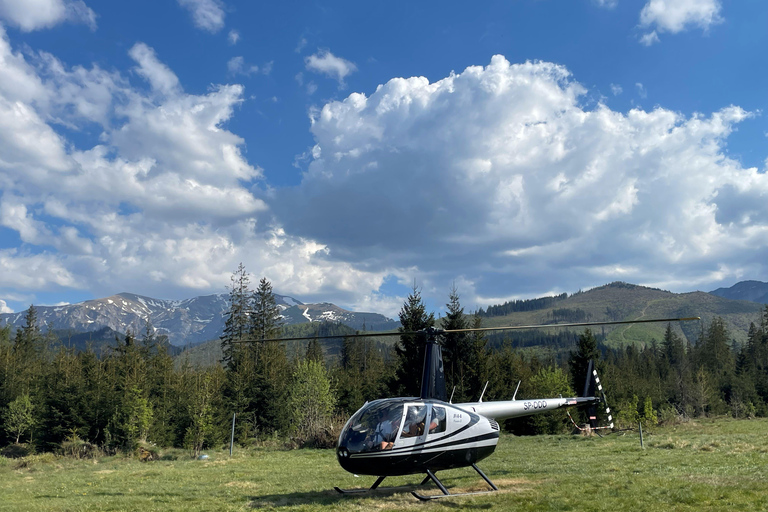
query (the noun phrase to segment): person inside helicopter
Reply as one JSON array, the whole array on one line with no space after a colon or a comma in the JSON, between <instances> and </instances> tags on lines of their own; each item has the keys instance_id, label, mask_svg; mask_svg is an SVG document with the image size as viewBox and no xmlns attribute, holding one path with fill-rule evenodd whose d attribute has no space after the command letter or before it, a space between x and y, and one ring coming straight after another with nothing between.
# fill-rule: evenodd
<instances>
[{"instance_id":1,"label":"person inside helicopter","mask_svg":"<svg viewBox=\"0 0 768 512\"><path fill-rule=\"evenodd\" d=\"M403 427L401 434L401 438L416 437L423 435L426 418L427 406L410 406Z\"/></svg>"},{"instance_id":2,"label":"person inside helicopter","mask_svg":"<svg viewBox=\"0 0 768 512\"><path fill-rule=\"evenodd\" d=\"M379 418L379 422L374 431L373 448L380 450L388 450L392 449L400 422L402 414L402 408L392 409L394 408L385 408L380 410Z\"/></svg>"},{"instance_id":3,"label":"person inside helicopter","mask_svg":"<svg viewBox=\"0 0 768 512\"><path fill-rule=\"evenodd\" d=\"M340 445L344 446L350 453L358 453L391 449L395 440L400 424L403 413L403 403L393 403L388 400L377 400L365 405L352 417L340 436Z\"/></svg>"}]
</instances>

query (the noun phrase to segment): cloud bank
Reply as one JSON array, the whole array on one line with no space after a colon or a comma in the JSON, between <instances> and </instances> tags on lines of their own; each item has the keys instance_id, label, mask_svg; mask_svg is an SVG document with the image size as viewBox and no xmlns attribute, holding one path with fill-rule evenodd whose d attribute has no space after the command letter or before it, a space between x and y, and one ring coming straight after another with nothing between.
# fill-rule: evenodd
<instances>
[{"instance_id":1,"label":"cloud bank","mask_svg":"<svg viewBox=\"0 0 768 512\"><path fill-rule=\"evenodd\" d=\"M384 275L356 270L350 264L327 261L325 247L312 241L289 235L272 221L265 202L255 194L263 172L244 158L244 140L224 127L243 100L242 85L213 85L206 94L187 94L172 70L145 43L137 43L127 52L135 64L131 74L138 84L121 74L98 68L68 67L53 56L42 52L25 56L13 50L5 33L0 34L0 227L18 233L19 247L0 250L0 293L3 297L56 289L86 289L98 296L128 290L164 297L223 292L233 270L242 260L252 272L268 276L278 288L301 294L331 292L351 300L360 289L377 289ZM75 130L87 127L101 129L100 144L79 149L58 130L62 125Z\"/></svg>"},{"instance_id":2,"label":"cloud bank","mask_svg":"<svg viewBox=\"0 0 768 512\"><path fill-rule=\"evenodd\" d=\"M480 305L622 280L672 289L702 287L765 274L768 251L768 181L763 170L744 167L725 152L728 135L752 113L731 105L714 112L685 116L667 109L615 111L603 104L586 106L584 87L562 66L545 62L510 63L502 56L431 83L424 77L393 78L368 95L358 92L311 110L310 129L315 140L299 187L271 189L242 137L227 128L246 96L242 84L212 85L206 92L190 93L152 47L139 41L129 49L130 70L106 70L96 65L71 67L49 53L15 49L0 27L0 227L19 239L17 247L0 249L0 309L8 309L9 298L39 291L83 289L100 296L126 290L167 298L223 291L239 261L254 274L270 278L276 290L307 300L328 300L360 309L375 309L394 316L403 301L385 286L395 281L409 288L414 279L438 305L455 281L467 306ZM304 71L324 74L343 84L355 65L326 51L307 57ZM68 134L86 130L97 135L92 144L75 143ZM232 75L251 71L244 59L229 61ZM657 13L653 27L674 26Z\"/></svg>"},{"instance_id":3,"label":"cloud bank","mask_svg":"<svg viewBox=\"0 0 768 512\"><path fill-rule=\"evenodd\" d=\"M300 187L282 192L273 206L289 232L314 239L331 248L331 255L369 270L398 268L406 285L417 274L427 290L446 290L453 279L463 278L469 302L577 288L618 280L675 288L766 271L759 258L744 259L740 254L768 254L768 215L762 205L768 196L768 177L756 169L746 169L724 154L725 141L735 125L752 114L732 105L709 115L684 116L662 108L616 112L601 104L588 110L579 102L585 91L562 66L541 62L510 64L503 56L495 56L487 67L474 66L433 83L422 77L392 79L369 96L358 93L327 104L313 115L311 129L317 143Z\"/></svg>"}]
</instances>

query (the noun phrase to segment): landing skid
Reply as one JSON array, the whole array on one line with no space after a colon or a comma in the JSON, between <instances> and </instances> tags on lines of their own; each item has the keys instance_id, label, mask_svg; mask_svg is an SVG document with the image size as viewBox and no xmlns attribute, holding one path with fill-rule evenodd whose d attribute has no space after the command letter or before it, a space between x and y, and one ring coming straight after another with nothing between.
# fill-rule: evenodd
<instances>
[{"instance_id":1,"label":"landing skid","mask_svg":"<svg viewBox=\"0 0 768 512\"><path fill-rule=\"evenodd\" d=\"M454 497L489 494L498 490L497 486L478 468L476 464L472 464L473 469L486 481L492 490L466 493L457 493L451 494L435 475L432 471L426 470L427 476L421 484L425 484L428 480L432 480L444 494L436 495L423 495L414 491L410 492L413 496L422 501L429 501L449 497Z\"/></svg>"},{"instance_id":2,"label":"landing skid","mask_svg":"<svg viewBox=\"0 0 768 512\"><path fill-rule=\"evenodd\" d=\"M341 494L345 495L362 494L377 489L381 483L386 477L381 475L369 489L353 489L345 490L338 487L334 485L334 490Z\"/></svg>"}]
</instances>

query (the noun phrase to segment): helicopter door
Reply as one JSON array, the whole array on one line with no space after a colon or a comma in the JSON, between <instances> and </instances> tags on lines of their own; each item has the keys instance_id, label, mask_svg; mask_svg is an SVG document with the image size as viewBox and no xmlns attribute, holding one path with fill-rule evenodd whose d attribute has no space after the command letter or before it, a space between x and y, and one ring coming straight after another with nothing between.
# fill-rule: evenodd
<instances>
[{"instance_id":1,"label":"helicopter door","mask_svg":"<svg viewBox=\"0 0 768 512\"><path fill-rule=\"evenodd\" d=\"M424 404L407 405L405 416L398 439L396 443L396 447L405 447L412 446L424 440L426 432L425 426L428 412L428 405Z\"/></svg>"},{"instance_id":2,"label":"helicopter door","mask_svg":"<svg viewBox=\"0 0 768 512\"><path fill-rule=\"evenodd\" d=\"M431 408L428 432L430 439L442 436L446 434L447 428L446 411L445 407L434 405Z\"/></svg>"}]
</instances>

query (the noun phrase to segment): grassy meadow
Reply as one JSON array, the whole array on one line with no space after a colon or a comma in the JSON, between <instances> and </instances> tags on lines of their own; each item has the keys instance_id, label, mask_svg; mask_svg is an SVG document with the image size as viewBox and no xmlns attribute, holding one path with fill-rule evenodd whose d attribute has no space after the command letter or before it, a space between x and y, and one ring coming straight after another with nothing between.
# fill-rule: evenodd
<instances>
[{"instance_id":1,"label":"grassy meadow","mask_svg":"<svg viewBox=\"0 0 768 512\"><path fill-rule=\"evenodd\" d=\"M423 504L408 493L421 480L420 476L389 478L382 485L411 486L380 490L361 497L340 496L331 489L335 485L350 488L372 485L374 477L354 477L337 466L333 450L236 449L231 459L227 451L208 451L209 460L191 460L184 451L161 451L161 460L143 463L134 459L107 457L94 460L76 460L44 454L21 459L0 459L0 510L27 511L149 510L220 511L257 509L341 511L374 510L451 510L455 508L485 510L572 510L576 511L671 510L768 510L768 419L744 420L698 420L645 432L645 449L641 449L638 432L615 433L603 438L562 435L529 437L502 436L495 454L478 464L499 487L501 491L481 496L448 498ZM484 490L484 484L470 467L438 474L452 492ZM430 483L420 492L439 493Z\"/></svg>"}]
</instances>

